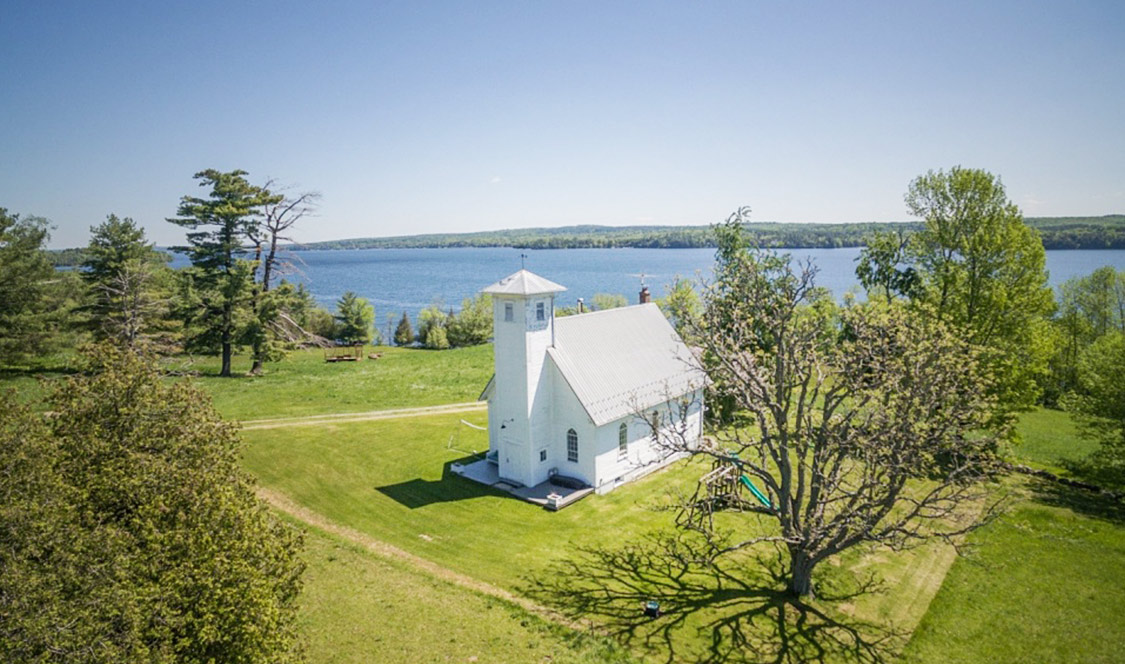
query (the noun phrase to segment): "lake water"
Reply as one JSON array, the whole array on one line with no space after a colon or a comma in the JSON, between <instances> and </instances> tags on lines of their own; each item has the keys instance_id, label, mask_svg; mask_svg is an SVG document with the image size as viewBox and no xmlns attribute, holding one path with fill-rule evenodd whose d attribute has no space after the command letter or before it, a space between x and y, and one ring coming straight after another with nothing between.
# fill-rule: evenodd
<instances>
[{"instance_id":1,"label":"lake water","mask_svg":"<svg viewBox=\"0 0 1125 664\"><path fill-rule=\"evenodd\" d=\"M555 299L559 306L573 306L579 296L590 302L594 293L620 293L635 303L643 274L653 296L660 297L678 274L686 277L709 276L715 249L591 249L523 250L507 248L446 248L436 249L315 250L290 253L298 271L286 277L292 281L302 281L320 304L334 311L336 299L350 289L374 303L380 328L386 329L388 313L398 317L406 310L413 320L418 312L436 299L458 310L463 299L520 268L523 253L527 269L569 288ZM851 288L860 289L853 270L860 248L786 250L799 260L810 259L818 269L817 283L830 289L839 298ZM1056 286L1075 276L1082 276L1105 264L1125 271L1125 250L1053 250L1046 253L1051 286ZM172 265L187 265L186 259L178 255Z\"/></svg>"}]
</instances>

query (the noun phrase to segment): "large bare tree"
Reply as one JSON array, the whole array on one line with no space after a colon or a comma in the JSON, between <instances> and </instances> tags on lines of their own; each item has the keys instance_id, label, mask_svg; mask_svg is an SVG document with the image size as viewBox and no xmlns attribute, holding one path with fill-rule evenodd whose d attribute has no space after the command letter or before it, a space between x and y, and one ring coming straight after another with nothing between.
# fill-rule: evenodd
<instances>
[{"instance_id":1,"label":"large bare tree","mask_svg":"<svg viewBox=\"0 0 1125 664\"><path fill-rule=\"evenodd\" d=\"M250 335L253 363L250 374L261 374L264 363L278 355L275 342L279 339L289 341L311 336L297 324L280 303L273 300L269 294L276 278L294 268L291 263L282 259L282 243L293 242L290 233L298 222L315 214L319 206L321 193L310 191L289 195L273 180L269 180L263 188L279 194L265 204L257 224L247 232L254 251L255 261L259 267L254 297L255 323Z\"/></svg>"},{"instance_id":2,"label":"large bare tree","mask_svg":"<svg viewBox=\"0 0 1125 664\"><path fill-rule=\"evenodd\" d=\"M909 316L900 309L880 303L839 307L814 282L815 271L808 265L795 270L788 257L751 249L740 230L743 211L719 228L720 246L714 280L705 291L705 309L694 330L714 384L714 396L728 404L736 420L702 445L692 445L672 427L663 429L661 444L712 457L723 482L711 475L693 499L686 501L678 523L703 536L713 557L769 542L788 551L787 585L791 592L801 597L813 593L813 571L819 563L856 545L872 542L898 550L932 538L952 539L978 525L991 511L980 483L992 471L992 434L984 428L994 405L980 376L974 347L939 322ZM756 505L740 504L766 517L766 529L731 530L716 526L712 513L730 504L727 488L752 490L750 484L763 495Z\"/></svg>"}]
</instances>

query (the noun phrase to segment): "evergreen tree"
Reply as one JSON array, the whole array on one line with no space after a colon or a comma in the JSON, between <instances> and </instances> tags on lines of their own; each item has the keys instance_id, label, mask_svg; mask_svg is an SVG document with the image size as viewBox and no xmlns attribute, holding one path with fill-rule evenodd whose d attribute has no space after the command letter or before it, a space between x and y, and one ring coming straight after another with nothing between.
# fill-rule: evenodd
<instances>
[{"instance_id":1,"label":"evergreen tree","mask_svg":"<svg viewBox=\"0 0 1125 664\"><path fill-rule=\"evenodd\" d=\"M239 170L223 173L210 168L194 175L202 186L212 188L208 198L184 196L178 209L179 217L167 219L172 223L192 229L187 235L189 246L175 249L190 256L193 266L191 289L197 294L186 312L188 316L189 346L210 351L220 351L222 359L220 375L230 376L233 350L253 313L252 282L255 267L253 262L240 258L243 244L254 230L261 207L279 199L264 188L251 185L245 178L246 172Z\"/></svg>"},{"instance_id":2,"label":"evergreen tree","mask_svg":"<svg viewBox=\"0 0 1125 664\"><path fill-rule=\"evenodd\" d=\"M301 543L297 532L273 516L254 494L251 478L240 467L236 428L223 422L200 390L186 383L171 383L139 355L104 347L85 372L59 385L47 404L50 416L0 398L0 434L6 442L0 450L0 591L0 660L8 662L289 662L297 660L295 617L303 565L296 556Z\"/></svg>"},{"instance_id":3,"label":"evergreen tree","mask_svg":"<svg viewBox=\"0 0 1125 664\"><path fill-rule=\"evenodd\" d=\"M60 305L64 294L59 287L66 277L57 275L45 250L49 235L47 220L39 217L20 218L18 214L9 214L5 208L0 208L0 363L9 364L22 361L51 349L56 343L63 312Z\"/></svg>"},{"instance_id":4,"label":"evergreen tree","mask_svg":"<svg viewBox=\"0 0 1125 664\"><path fill-rule=\"evenodd\" d=\"M366 344L372 340L372 334L375 317L375 310L368 300L351 291L347 291L337 302L337 338L346 344Z\"/></svg>"},{"instance_id":5,"label":"evergreen tree","mask_svg":"<svg viewBox=\"0 0 1125 664\"><path fill-rule=\"evenodd\" d=\"M395 331L394 338L395 344L401 346L408 346L412 344L414 340L414 334L407 314L405 310Z\"/></svg>"},{"instance_id":6,"label":"evergreen tree","mask_svg":"<svg viewBox=\"0 0 1125 664\"><path fill-rule=\"evenodd\" d=\"M164 256L146 241L144 230L130 218L120 219L111 213L102 224L91 228L91 238L81 265L81 274L90 292L91 303L85 309L88 325L97 339L107 339L124 347L136 350L142 347L170 350L173 335L168 315L168 288L170 281Z\"/></svg>"}]
</instances>

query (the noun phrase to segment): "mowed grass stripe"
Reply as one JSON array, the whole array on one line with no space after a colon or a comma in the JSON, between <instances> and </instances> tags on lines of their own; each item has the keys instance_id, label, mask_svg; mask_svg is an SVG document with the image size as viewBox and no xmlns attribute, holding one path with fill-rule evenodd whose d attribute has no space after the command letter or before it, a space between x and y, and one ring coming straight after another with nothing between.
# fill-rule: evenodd
<instances>
[{"instance_id":1,"label":"mowed grass stripe","mask_svg":"<svg viewBox=\"0 0 1125 664\"><path fill-rule=\"evenodd\" d=\"M467 402L436 406L383 410L354 413L342 413L300 417L279 418L241 421L242 429L247 430L276 428L292 426L316 426L325 424L411 417L436 414L473 412L487 409L487 402Z\"/></svg>"}]
</instances>

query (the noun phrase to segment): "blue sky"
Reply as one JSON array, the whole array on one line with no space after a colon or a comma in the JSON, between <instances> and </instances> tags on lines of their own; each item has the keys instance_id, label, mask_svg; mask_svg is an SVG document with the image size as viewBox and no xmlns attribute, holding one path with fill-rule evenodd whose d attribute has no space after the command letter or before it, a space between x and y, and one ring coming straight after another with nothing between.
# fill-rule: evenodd
<instances>
[{"instance_id":1,"label":"blue sky","mask_svg":"<svg viewBox=\"0 0 1125 664\"><path fill-rule=\"evenodd\" d=\"M201 193L191 175L204 168L245 169L258 184L268 179L323 193L321 212L295 233L304 240L573 224L705 224L720 220L740 205L750 205L761 222L905 220L902 196L913 176L957 164L988 169L1002 177L1011 198L1030 216L1093 215L1125 212L1125 4L1118 2L601 2L297 3L29 2L6 0L0 25L0 206L54 221L53 247L85 245L89 228L111 213L135 218L159 244L182 242L182 230L165 222L183 195Z\"/></svg>"}]
</instances>

